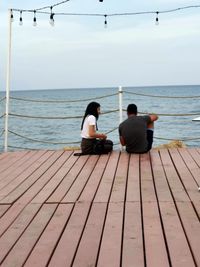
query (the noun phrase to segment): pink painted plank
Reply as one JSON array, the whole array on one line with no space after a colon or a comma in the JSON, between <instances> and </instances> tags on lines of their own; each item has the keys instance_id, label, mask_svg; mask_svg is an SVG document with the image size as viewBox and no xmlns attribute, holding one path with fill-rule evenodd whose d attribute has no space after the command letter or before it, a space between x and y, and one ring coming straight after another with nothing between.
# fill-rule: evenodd
<instances>
[{"instance_id":1,"label":"pink painted plank","mask_svg":"<svg viewBox=\"0 0 200 267\"><path fill-rule=\"evenodd\" d=\"M156 190L159 201L173 201L169 188L166 178L165 174L158 150L153 149L152 151L151 149L150 155L152 167L153 174Z\"/></svg>"},{"instance_id":2,"label":"pink painted plank","mask_svg":"<svg viewBox=\"0 0 200 267\"><path fill-rule=\"evenodd\" d=\"M140 166L139 155L137 154L131 154L130 157L129 167L127 187L127 195L126 200L127 202L136 201L140 201Z\"/></svg>"},{"instance_id":3,"label":"pink painted plank","mask_svg":"<svg viewBox=\"0 0 200 267\"><path fill-rule=\"evenodd\" d=\"M46 153L29 167L29 168L16 178L13 182L9 184L0 191L0 203L4 203L5 202L1 200L4 198L11 192L16 188L22 184L22 183L28 179L32 179L30 178L36 174L40 169L40 168L44 162L45 163L54 152L50 151Z\"/></svg>"},{"instance_id":4,"label":"pink painted plank","mask_svg":"<svg viewBox=\"0 0 200 267\"><path fill-rule=\"evenodd\" d=\"M0 202L7 203L11 203L15 201L22 196L21 201L23 201L25 197L21 195L23 195L25 192L25 196L32 199L41 189L52 177L59 169L65 161L66 157L62 155L64 151L57 151L53 153L53 154L43 165L19 186L12 192L2 200ZM27 189L29 189L27 194Z\"/></svg>"},{"instance_id":5,"label":"pink painted plank","mask_svg":"<svg viewBox=\"0 0 200 267\"><path fill-rule=\"evenodd\" d=\"M194 160L188 151L190 149L186 149L182 148L183 149L179 149L179 153L180 153L186 165L191 173L197 184L196 186L200 185L200 166L198 166L198 165ZM200 156L199 157L200 159Z\"/></svg>"},{"instance_id":6,"label":"pink painted plank","mask_svg":"<svg viewBox=\"0 0 200 267\"><path fill-rule=\"evenodd\" d=\"M168 152L166 149L161 149L160 152L161 157L163 166L164 169L172 192L175 199L175 201L190 201L186 192L180 180L175 168Z\"/></svg>"},{"instance_id":7,"label":"pink painted plank","mask_svg":"<svg viewBox=\"0 0 200 267\"><path fill-rule=\"evenodd\" d=\"M72 203L76 202L84 188L87 182L90 177L91 173L92 173L97 162L99 157L94 155L93 157L92 155L86 163L84 167L81 171L79 175L77 177L70 189L62 200L62 203Z\"/></svg>"},{"instance_id":8,"label":"pink painted plank","mask_svg":"<svg viewBox=\"0 0 200 267\"><path fill-rule=\"evenodd\" d=\"M181 156L178 152L177 149L170 149L170 154L178 172L180 176L180 178L184 185L191 200L195 202L196 201L197 203L200 199L199 198L199 193L197 189L197 185L192 176Z\"/></svg>"},{"instance_id":9,"label":"pink painted plank","mask_svg":"<svg viewBox=\"0 0 200 267\"><path fill-rule=\"evenodd\" d=\"M90 203L76 203L75 207L68 223L55 250L48 267L53 267L57 266L62 267L70 267L72 263L73 257L75 256L76 250L78 246L81 235L84 229L85 224L88 214L90 205L88 204Z\"/></svg>"},{"instance_id":10,"label":"pink painted plank","mask_svg":"<svg viewBox=\"0 0 200 267\"><path fill-rule=\"evenodd\" d=\"M108 202L115 174L118 162L120 152L114 151L113 151L110 156L109 161L107 165L104 173L100 184L98 190L94 199L94 202Z\"/></svg>"},{"instance_id":11,"label":"pink painted plank","mask_svg":"<svg viewBox=\"0 0 200 267\"><path fill-rule=\"evenodd\" d=\"M155 188L154 187L152 173L150 162L149 153L145 153L140 155L140 162L141 180L141 187L142 197L142 201L152 201L156 202Z\"/></svg>"},{"instance_id":12,"label":"pink painted plank","mask_svg":"<svg viewBox=\"0 0 200 267\"><path fill-rule=\"evenodd\" d=\"M200 255L199 251L200 245L200 234L199 236L200 230L200 226L199 219L197 216L197 215L192 207L191 203L187 202L177 202L177 205L180 216L188 239L194 256L196 262L196 266L200 266Z\"/></svg>"},{"instance_id":13,"label":"pink painted plank","mask_svg":"<svg viewBox=\"0 0 200 267\"><path fill-rule=\"evenodd\" d=\"M102 240L99 255L97 266L98 267L103 267L107 266L112 267L119 267L120 265L121 257L122 235L123 213L123 207L125 205L121 202L117 202L119 203L109 203L108 211L105 224Z\"/></svg>"},{"instance_id":14,"label":"pink painted plank","mask_svg":"<svg viewBox=\"0 0 200 267\"><path fill-rule=\"evenodd\" d=\"M28 152L29 154L29 151L25 151L21 152L14 152L10 153L8 157L6 157L0 161L0 173L9 168L13 164L17 161L21 159L19 158L23 158Z\"/></svg>"},{"instance_id":15,"label":"pink painted plank","mask_svg":"<svg viewBox=\"0 0 200 267\"><path fill-rule=\"evenodd\" d=\"M0 205L0 219L4 214L8 209L9 209L10 205Z\"/></svg>"},{"instance_id":16,"label":"pink painted plank","mask_svg":"<svg viewBox=\"0 0 200 267\"><path fill-rule=\"evenodd\" d=\"M36 216L32 222L26 230L22 236L15 245L10 252L1 265L1 267L10 267L14 266L17 267L21 267L24 263L32 249L36 243L49 221L55 211L56 207L56 204L48 205L45 204Z\"/></svg>"},{"instance_id":17,"label":"pink painted plank","mask_svg":"<svg viewBox=\"0 0 200 267\"><path fill-rule=\"evenodd\" d=\"M188 151L192 157L198 165L200 168L200 155L197 150L198 149L193 148L189 148L191 149L188 149Z\"/></svg>"},{"instance_id":18,"label":"pink painted plank","mask_svg":"<svg viewBox=\"0 0 200 267\"><path fill-rule=\"evenodd\" d=\"M44 203L55 190L59 185L67 174L71 169L76 161L77 161L77 157L74 157L72 153L68 159L67 156L70 155L65 152L65 153L67 160L61 168L52 178L42 189L35 197L32 201L32 203Z\"/></svg>"},{"instance_id":19,"label":"pink painted plank","mask_svg":"<svg viewBox=\"0 0 200 267\"><path fill-rule=\"evenodd\" d=\"M89 180L79 198L78 201L83 202L92 202L93 199L97 190L99 184L101 180L103 174L105 170L109 157L108 155L101 155L99 160L97 164L94 169L93 173L91 175Z\"/></svg>"},{"instance_id":20,"label":"pink painted plank","mask_svg":"<svg viewBox=\"0 0 200 267\"><path fill-rule=\"evenodd\" d=\"M98 251L100 243L104 220L105 219L107 203L94 203L91 210L83 235L81 239L81 241L77 251L75 259L73 263L73 267L80 267L96 266L95 264L97 259Z\"/></svg>"},{"instance_id":21,"label":"pink painted plank","mask_svg":"<svg viewBox=\"0 0 200 267\"><path fill-rule=\"evenodd\" d=\"M128 173L129 153L121 153L119 160L118 165L116 172L113 186L110 199L110 202L124 202L125 200L125 193Z\"/></svg>"},{"instance_id":22,"label":"pink painted plank","mask_svg":"<svg viewBox=\"0 0 200 267\"><path fill-rule=\"evenodd\" d=\"M172 266L181 267L195 267L195 266L188 243L179 218L174 204L173 202L160 202L160 206L163 223L169 252L172 265Z\"/></svg>"},{"instance_id":23,"label":"pink painted plank","mask_svg":"<svg viewBox=\"0 0 200 267\"><path fill-rule=\"evenodd\" d=\"M19 215L13 223L0 239L0 248L1 246L0 255L0 263L2 262L5 257L6 256L17 241L24 231L29 224L31 222L35 215L38 211L41 206L41 205L36 204L32 204L27 206L26 207Z\"/></svg>"},{"instance_id":24,"label":"pink painted plank","mask_svg":"<svg viewBox=\"0 0 200 267\"><path fill-rule=\"evenodd\" d=\"M61 204L57 209L51 220L34 248L24 266L25 267L39 267L43 267L47 266L47 264L53 251L56 246L58 240L61 235L67 221L70 215L73 205L71 204Z\"/></svg>"},{"instance_id":25,"label":"pink painted plank","mask_svg":"<svg viewBox=\"0 0 200 267\"><path fill-rule=\"evenodd\" d=\"M139 202L128 202L126 203L125 212L124 227L123 244L122 265L122 267L144 267L145 265L144 260L143 239L142 225L141 212L141 203Z\"/></svg>"},{"instance_id":26,"label":"pink painted plank","mask_svg":"<svg viewBox=\"0 0 200 267\"><path fill-rule=\"evenodd\" d=\"M164 239L163 232L161 224L160 219L157 203L157 202L152 201L154 202L143 202L143 212L144 232L145 248L146 260L147 266L160 267L166 267L170 266L168 258Z\"/></svg>"},{"instance_id":27,"label":"pink painted plank","mask_svg":"<svg viewBox=\"0 0 200 267\"><path fill-rule=\"evenodd\" d=\"M22 204L16 202L16 203L13 204L8 210L0 219L0 237L12 223L17 217L24 208L25 206L26 205Z\"/></svg>"},{"instance_id":28,"label":"pink painted plank","mask_svg":"<svg viewBox=\"0 0 200 267\"><path fill-rule=\"evenodd\" d=\"M7 171L3 172L1 175L2 179L0 181L0 186L1 190L7 185L12 182L16 178L20 175L27 169L31 168L31 165L42 156L45 152L46 151L41 151L35 152L34 150L34 152L30 154L30 153L23 157L23 160L17 162L17 164L13 164L12 168L7 169Z\"/></svg>"},{"instance_id":29,"label":"pink painted plank","mask_svg":"<svg viewBox=\"0 0 200 267\"><path fill-rule=\"evenodd\" d=\"M49 203L59 203L65 195L71 186L81 170L88 159L89 156L82 156L78 158L78 159L71 170L70 170L54 192L53 193L47 200L46 202Z\"/></svg>"}]
</instances>

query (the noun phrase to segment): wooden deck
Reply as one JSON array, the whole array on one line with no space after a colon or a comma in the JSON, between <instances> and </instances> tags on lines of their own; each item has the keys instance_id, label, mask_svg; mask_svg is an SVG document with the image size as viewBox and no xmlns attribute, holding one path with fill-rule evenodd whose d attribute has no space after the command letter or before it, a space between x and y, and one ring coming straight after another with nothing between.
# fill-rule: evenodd
<instances>
[{"instance_id":1,"label":"wooden deck","mask_svg":"<svg viewBox=\"0 0 200 267\"><path fill-rule=\"evenodd\" d=\"M200 267L200 193L197 188L200 184L200 148L174 149L152 150L150 154L134 155L129 155L125 152L114 151L111 155L74 157L72 151L34 151L12 152L0 154L0 267L15 267L19 266L40 267L46 266L55 267L69 266L78 267L119 267L163 267L168 266L179 267Z\"/></svg>"}]
</instances>

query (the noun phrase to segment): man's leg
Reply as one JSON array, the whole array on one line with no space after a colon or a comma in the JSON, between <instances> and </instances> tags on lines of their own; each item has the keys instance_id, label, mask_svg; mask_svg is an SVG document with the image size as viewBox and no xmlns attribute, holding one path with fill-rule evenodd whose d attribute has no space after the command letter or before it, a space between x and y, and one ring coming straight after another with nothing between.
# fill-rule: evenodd
<instances>
[{"instance_id":1,"label":"man's leg","mask_svg":"<svg viewBox=\"0 0 200 267\"><path fill-rule=\"evenodd\" d=\"M152 122L148 124L147 127L148 127L147 130L147 138L148 146L147 151L151 150L153 142L154 125L154 122Z\"/></svg>"}]
</instances>

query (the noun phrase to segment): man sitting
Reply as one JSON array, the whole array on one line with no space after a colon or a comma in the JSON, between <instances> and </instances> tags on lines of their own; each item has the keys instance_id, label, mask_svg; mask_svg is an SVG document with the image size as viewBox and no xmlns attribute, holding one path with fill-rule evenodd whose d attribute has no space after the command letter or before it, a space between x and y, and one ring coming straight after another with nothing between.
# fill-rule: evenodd
<instances>
[{"instance_id":1,"label":"man sitting","mask_svg":"<svg viewBox=\"0 0 200 267\"><path fill-rule=\"evenodd\" d=\"M137 116L137 106L134 104L129 104L127 108L127 112L128 118L123 122L119 125L119 131L120 141L122 146L126 146L126 151L129 153L144 153L149 151L152 147L153 139L154 123L158 118L158 116L154 114L150 115L142 116Z\"/></svg>"}]
</instances>

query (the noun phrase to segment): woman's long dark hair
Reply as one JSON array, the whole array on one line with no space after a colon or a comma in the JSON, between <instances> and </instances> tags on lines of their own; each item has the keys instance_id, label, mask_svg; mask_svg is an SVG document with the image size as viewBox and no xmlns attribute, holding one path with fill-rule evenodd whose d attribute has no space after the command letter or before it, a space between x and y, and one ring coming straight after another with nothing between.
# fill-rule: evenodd
<instances>
[{"instance_id":1,"label":"woman's long dark hair","mask_svg":"<svg viewBox=\"0 0 200 267\"><path fill-rule=\"evenodd\" d=\"M85 112L81 126L81 131L83 128L83 126L85 119L88 115L92 115L96 117L96 120L98 120L99 115L97 110L100 106L100 104L96 102L90 102L87 107ZM97 128L97 125L96 126Z\"/></svg>"}]
</instances>

